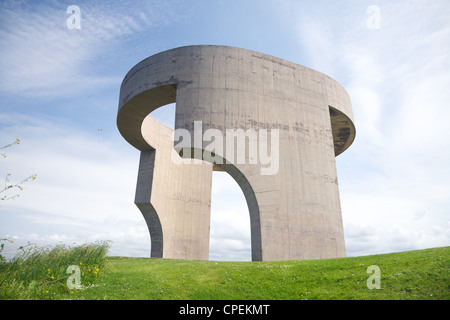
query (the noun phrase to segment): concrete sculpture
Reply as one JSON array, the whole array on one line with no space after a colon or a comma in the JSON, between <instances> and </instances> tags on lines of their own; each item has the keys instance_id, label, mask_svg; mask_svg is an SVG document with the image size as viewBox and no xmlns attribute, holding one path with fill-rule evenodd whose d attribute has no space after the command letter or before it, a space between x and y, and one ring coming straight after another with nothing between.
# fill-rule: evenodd
<instances>
[{"instance_id":1,"label":"concrete sculpture","mask_svg":"<svg viewBox=\"0 0 450 320\"><path fill-rule=\"evenodd\" d=\"M206 260L209 256L211 182L213 169L226 171L236 180L245 195L250 215L252 260L283 260L345 257L345 248L335 158L350 146L355 136L350 98L342 86L328 76L300 65L258 52L233 47L200 45L177 48L156 54L140 62L129 71L121 84L117 125L123 137L141 152L135 202L146 220L151 235L151 257ZM148 115L157 108L176 101L175 131L165 126Z\"/></svg>"}]
</instances>

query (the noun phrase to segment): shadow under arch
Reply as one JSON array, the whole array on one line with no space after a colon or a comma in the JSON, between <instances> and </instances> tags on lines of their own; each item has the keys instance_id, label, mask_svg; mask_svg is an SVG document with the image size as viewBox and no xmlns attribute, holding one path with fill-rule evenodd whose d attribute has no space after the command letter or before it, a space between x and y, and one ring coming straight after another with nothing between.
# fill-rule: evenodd
<instances>
[{"instance_id":1,"label":"shadow under arch","mask_svg":"<svg viewBox=\"0 0 450 320\"><path fill-rule=\"evenodd\" d=\"M143 203L135 203L141 212L147 225L149 231L151 242L150 257L159 258L163 258L163 234L160 220L158 215L155 209L151 203L147 202Z\"/></svg>"}]
</instances>

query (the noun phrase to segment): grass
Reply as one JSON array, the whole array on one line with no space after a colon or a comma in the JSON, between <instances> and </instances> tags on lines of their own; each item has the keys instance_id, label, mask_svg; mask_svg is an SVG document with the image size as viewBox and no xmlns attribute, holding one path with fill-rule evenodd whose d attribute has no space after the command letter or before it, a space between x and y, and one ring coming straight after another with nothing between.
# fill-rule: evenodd
<instances>
[{"instance_id":1,"label":"grass","mask_svg":"<svg viewBox=\"0 0 450 320\"><path fill-rule=\"evenodd\" d=\"M27 258L9 262L14 263L16 271L8 276L9 282L22 283L21 287L24 291L8 299L59 299L116 300L120 299L187 300L219 300L328 299L431 299L450 300L450 247L359 257L321 260L266 262L229 262L176 260L141 258L105 257L107 248L103 243L70 249L63 246L52 250L43 251L35 258L32 254ZM55 270L54 277L68 277L64 270L71 264L81 263L85 266L81 276L82 289L78 290L67 290L64 286L65 282L39 285L45 281L49 282L49 275ZM367 280L372 275L365 272L370 265L377 265L381 272L381 289L367 289ZM42 281L32 290L26 288L35 280ZM92 273L87 269L96 267L100 276L92 277Z\"/></svg>"},{"instance_id":2,"label":"grass","mask_svg":"<svg viewBox=\"0 0 450 320\"><path fill-rule=\"evenodd\" d=\"M72 265L78 266L80 272L80 276L83 280L83 284L88 286L99 280L100 270L103 269L106 261L105 259L109 246L108 242L97 242L99 243L88 244L72 247L68 247L62 244L51 248L39 248L30 244L27 246L19 248L17 253L12 259L8 260L1 255L4 248L4 243L2 243L0 251L0 299L41 299L66 298L73 294L74 290L69 289L67 283L69 277L75 277L67 273L67 268ZM3 242L12 242L3 238Z\"/></svg>"},{"instance_id":3,"label":"grass","mask_svg":"<svg viewBox=\"0 0 450 320\"><path fill-rule=\"evenodd\" d=\"M301 299L430 299L450 300L450 247L421 250L371 256L321 260L268 262L232 262L194 261L136 258L110 257L106 259L104 280L97 286L78 291L72 295L72 299L180 299L184 300L211 299L217 300L230 299L244 300ZM381 272L381 289L367 289L367 279L372 275L365 272L369 265L378 265Z\"/></svg>"}]
</instances>

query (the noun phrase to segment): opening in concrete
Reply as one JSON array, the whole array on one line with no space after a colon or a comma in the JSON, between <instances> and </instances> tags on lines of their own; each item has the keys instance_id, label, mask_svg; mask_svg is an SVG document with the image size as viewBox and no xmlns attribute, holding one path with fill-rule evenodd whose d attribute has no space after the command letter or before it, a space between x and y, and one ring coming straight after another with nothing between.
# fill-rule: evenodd
<instances>
[{"instance_id":1,"label":"opening in concrete","mask_svg":"<svg viewBox=\"0 0 450 320\"><path fill-rule=\"evenodd\" d=\"M151 116L166 126L172 129L174 129L175 125L175 115L176 103L172 103L159 107L150 113Z\"/></svg>"},{"instance_id":2,"label":"opening in concrete","mask_svg":"<svg viewBox=\"0 0 450 320\"><path fill-rule=\"evenodd\" d=\"M246 199L239 185L227 172L219 171L213 171L212 185L211 208L210 240L209 259L219 261L252 261L251 242L250 217Z\"/></svg>"}]
</instances>

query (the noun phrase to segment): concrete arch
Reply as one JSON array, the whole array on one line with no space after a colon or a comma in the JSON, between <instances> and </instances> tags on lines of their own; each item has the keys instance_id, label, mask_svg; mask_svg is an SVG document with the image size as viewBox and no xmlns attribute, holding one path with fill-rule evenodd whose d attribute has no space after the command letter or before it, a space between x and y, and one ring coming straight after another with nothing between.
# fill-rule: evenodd
<instances>
[{"instance_id":1,"label":"concrete arch","mask_svg":"<svg viewBox=\"0 0 450 320\"><path fill-rule=\"evenodd\" d=\"M160 86L154 86L147 90L138 93L131 97L125 97L126 105L119 106L119 112L117 118L117 127L124 138L133 146L142 151L154 149L151 141L146 141L143 136L142 127L144 120L151 112L158 108L167 104L176 102L176 83ZM153 136L157 139L158 135ZM151 135L149 138L154 139ZM126 82L124 81L122 87Z\"/></svg>"},{"instance_id":2,"label":"concrete arch","mask_svg":"<svg viewBox=\"0 0 450 320\"><path fill-rule=\"evenodd\" d=\"M216 161L212 161L207 155L204 149L197 149L189 148L191 149L175 150L180 152L182 158L187 159L198 159L212 164L212 171L222 171L227 173L236 181L244 195L248 207L250 219L251 243L252 261L262 261L261 221L258 203L255 193L252 186L242 171L235 165L228 162L226 158L224 158L219 155L213 155Z\"/></svg>"}]
</instances>

